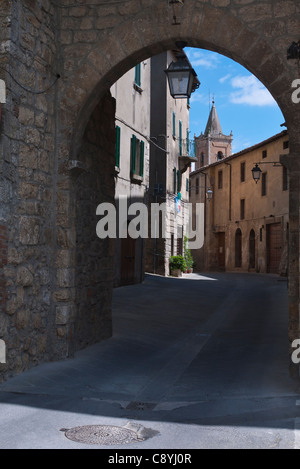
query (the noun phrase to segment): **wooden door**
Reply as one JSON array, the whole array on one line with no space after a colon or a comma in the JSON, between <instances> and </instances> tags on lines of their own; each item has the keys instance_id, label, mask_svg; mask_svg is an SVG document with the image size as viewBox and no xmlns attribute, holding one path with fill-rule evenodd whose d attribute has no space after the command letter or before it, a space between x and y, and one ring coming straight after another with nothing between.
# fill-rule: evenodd
<instances>
[{"instance_id":1,"label":"wooden door","mask_svg":"<svg viewBox=\"0 0 300 469\"><path fill-rule=\"evenodd\" d=\"M282 230L281 223L277 223L273 224L267 225L267 269L268 273L278 273L282 254Z\"/></svg>"},{"instance_id":2,"label":"wooden door","mask_svg":"<svg viewBox=\"0 0 300 469\"><path fill-rule=\"evenodd\" d=\"M226 268L225 267L225 232L219 232L218 235L218 267L222 269Z\"/></svg>"},{"instance_id":3,"label":"wooden door","mask_svg":"<svg viewBox=\"0 0 300 469\"><path fill-rule=\"evenodd\" d=\"M249 240L249 268L251 269L255 269L255 249L256 251L255 242L255 233L253 229L250 231Z\"/></svg>"},{"instance_id":4,"label":"wooden door","mask_svg":"<svg viewBox=\"0 0 300 469\"><path fill-rule=\"evenodd\" d=\"M242 233L240 229L238 229L236 230L235 239L235 267L240 268L242 265Z\"/></svg>"},{"instance_id":5,"label":"wooden door","mask_svg":"<svg viewBox=\"0 0 300 469\"><path fill-rule=\"evenodd\" d=\"M121 241L121 285L127 285L135 283L135 242L136 240L127 235L127 238L122 238Z\"/></svg>"}]
</instances>

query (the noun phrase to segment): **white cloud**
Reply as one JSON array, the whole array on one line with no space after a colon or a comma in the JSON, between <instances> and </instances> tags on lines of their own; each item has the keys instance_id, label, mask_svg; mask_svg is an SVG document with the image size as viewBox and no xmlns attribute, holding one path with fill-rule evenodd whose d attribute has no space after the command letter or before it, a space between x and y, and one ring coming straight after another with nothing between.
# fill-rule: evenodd
<instances>
[{"instance_id":1,"label":"white cloud","mask_svg":"<svg viewBox=\"0 0 300 469\"><path fill-rule=\"evenodd\" d=\"M195 92L191 94L191 96L190 100L191 104L195 103L197 102L206 104L208 101L207 96L204 95L196 91Z\"/></svg>"},{"instance_id":2,"label":"white cloud","mask_svg":"<svg viewBox=\"0 0 300 469\"><path fill-rule=\"evenodd\" d=\"M229 96L230 102L234 104L245 104L253 106L272 106L277 104L270 93L264 86L255 76L251 75L252 76L238 76L234 77L231 81L231 85L236 91L231 92Z\"/></svg>"},{"instance_id":3,"label":"white cloud","mask_svg":"<svg viewBox=\"0 0 300 469\"><path fill-rule=\"evenodd\" d=\"M219 82L222 84L231 77L231 74L228 74L224 76L219 79Z\"/></svg>"},{"instance_id":4,"label":"white cloud","mask_svg":"<svg viewBox=\"0 0 300 469\"><path fill-rule=\"evenodd\" d=\"M216 68L218 63L219 63L219 58L217 54L201 51L193 51L188 54L188 57L193 67L198 67L196 66L202 67L207 69Z\"/></svg>"}]
</instances>

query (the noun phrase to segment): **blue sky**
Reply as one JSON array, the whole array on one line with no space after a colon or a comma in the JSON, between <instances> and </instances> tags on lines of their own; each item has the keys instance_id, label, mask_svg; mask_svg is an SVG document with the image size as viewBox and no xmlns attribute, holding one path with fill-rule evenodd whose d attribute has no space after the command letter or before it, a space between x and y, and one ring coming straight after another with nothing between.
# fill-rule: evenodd
<instances>
[{"instance_id":1,"label":"blue sky","mask_svg":"<svg viewBox=\"0 0 300 469\"><path fill-rule=\"evenodd\" d=\"M246 69L239 64L228 58L217 53L201 49L191 48L185 48L184 50L197 74L201 85L191 96L190 121L190 136L199 135L205 128L209 113L209 97L211 102L214 95L216 107L223 133L227 135L233 132L233 153L260 142L287 128L279 126L284 122L284 118L277 104L268 91L260 81Z\"/></svg>"}]
</instances>

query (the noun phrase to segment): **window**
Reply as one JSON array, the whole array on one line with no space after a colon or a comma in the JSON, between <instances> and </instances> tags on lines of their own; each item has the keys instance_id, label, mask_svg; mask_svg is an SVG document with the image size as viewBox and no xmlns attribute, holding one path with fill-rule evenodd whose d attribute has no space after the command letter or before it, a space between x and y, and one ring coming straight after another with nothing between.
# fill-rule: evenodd
<instances>
[{"instance_id":1,"label":"window","mask_svg":"<svg viewBox=\"0 0 300 469\"><path fill-rule=\"evenodd\" d=\"M182 123L179 119L179 156L182 156Z\"/></svg>"},{"instance_id":2,"label":"window","mask_svg":"<svg viewBox=\"0 0 300 469\"><path fill-rule=\"evenodd\" d=\"M262 158L266 158L267 156L267 150L263 150L262 153Z\"/></svg>"},{"instance_id":3,"label":"window","mask_svg":"<svg viewBox=\"0 0 300 469\"><path fill-rule=\"evenodd\" d=\"M189 109L190 107L190 99L188 96L187 101L187 105Z\"/></svg>"},{"instance_id":4,"label":"window","mask_svg":"<svg viewBox=\"0 0 300 469\"><path fill-rule=\"evenodd\" d=\"M218 151L217 155L217 159L219 160L223 159L224 155L222 151Z\"/></svg>"},{"instance_id":5,"label":"window","mask_svg":"<svg viewBox=\"0 0 300 469\"><path fill-rule=\"evenodd\" d=\"M174 139L176 136L176 117L175 112L173 112L172 117L172 135Z\"/></svg>"},{"instance_id":6,"label":"window","mask_svg":"<svg viewBox=\"0 0 300 469\"><path fill-rule=\"evenodd\" d=\"M283 166L282 169L282 190L285 191L288 189L288 175L287 168Z\"/></svg>"},{"instance_id":7,"label":"window","mask_svg":"<svg viewBox=\"0 0 300 469\"><path fill-rule=\"evenodd\" d=\"M136 176L143 177L144 169L144 142L137 139L135 135L133 135L131 139L131 176Z\"/></svg>"},{"instance_id":8,"label":"window","mask_svg":"<svg viewBox=\"0 0 300 469\"><path fill-rule=\"evenodd\" d=\"M261 194L262 196L266 196L267 192L267 173L262 173L262 179Z\"/></svg>"},{"instance_id":9,"label":"window","mask_svg":"<svg viewBox=\"0 0 300 469\"><path fill-rule=\"evenodd\" d=\"M116 136L115 153L115 166L119 168L120 166L120 140L121 130L119 126L116 126Z\"/></svg>"},{"instance_id":10,"label":"window","mask_svg":"<svg viewBox=\"0 0 300 469\"><path fill-rule=\"evenodd\" d=\"M240 218L241 220L245 219L245 199L241 199L240 202Z\"/></svg>"},{"instance_id":11,"label":"window","mask_svg":"<svg viewBox=\"0 0 300 469\"><path fill-rule=\"evenodd\" d=\"M135 71L135 86L136 84L139 88L141 85L141 65L140 62L137 66L136 64Z\"/></svg>"},{"instance_id":12,"label":"window","mask_svg":"<svg viewBox=\"0 0 300 469\"><path fill-rule=\"evenodd\" d=\"M189 149L190 151L189 144L189 134L190 132L188 128L186 131L186 152L188 156L189 154Z\"/></svg>"},{"instance_id":13,"label":"window","mask_svg":"<svg viewBox=\"0 0 300 469\"><path fill-rule=\"evenodd\" d=\"M196 195L199 194L199 178L196 178Z\"/></svg>"},{"instance_id":14,"label":"window","mask_svg":"<svg viewBox=\"0 0 300 469\"><path fill-rule=\"evenodd\" d=\"M288 149L289 147L289 141L287 140L283 142L283 149Z\"/></svg>"},{"instance_id":15,"label":"window","mask_svg":"<svg viewBox=\"0 0 300 469\"><path fill-rule=\"evenodd\" d=\"M240 178L241 182L245 182L245 162L242 162L240 168Z\"/></svg>"},{"instance_id":16,"label":"window","mask_svg":"<svg viewBox=\"0 0 300 469\"><path fill-rule=\"evenodd\" d=\"M201 166L204 166L204 154L202 151L201 156Z\"/></svg>"},{"instance_id":17,"label":"window","mask_svg":"<svg viewBox=\"0 0 300 469\"><path fill-rule=\"evenodd\" d=\"M186 191L189 192L189 180L187 177L186 182Z\"/></svg>"},{"instance_id":18,"label":"window","mask_svg":"<svg viewBox=\"0 0 300 469\"><path fill-rule=\"evenodd\" d=\"M179 193L181 190L181 174L180 170L177 170L177 192Z\"/></svg>"},{"instance_id":19,"label":"window","mask_svg":"<svg viewBox=\"0 0 300 469\"><path fill-rule=\"evenodd\" d=\"M177 171L175 166L173 169L173 192L176 193L177 183Z\"/></svg>"},{"instance_id":20,"label":"window","mask_svg":"<svg viewBox=\"0 0 300 469\"><path fill-rule=\"evenodd\" d=\"M259 233L260 233L259 236L260 242L264 241L263 240L263 229L261 226Z\"/></svg>"},{"instance_id":21,"label":"window","mask_svg":"<svg viewBox=\"0 0 300 469\"><path fill-rule=\"evenodd\" d=\"M223 171L221 170L219 171L218 172L218 189L222 189L223 187Z\"/></svg>"}]
</instances>

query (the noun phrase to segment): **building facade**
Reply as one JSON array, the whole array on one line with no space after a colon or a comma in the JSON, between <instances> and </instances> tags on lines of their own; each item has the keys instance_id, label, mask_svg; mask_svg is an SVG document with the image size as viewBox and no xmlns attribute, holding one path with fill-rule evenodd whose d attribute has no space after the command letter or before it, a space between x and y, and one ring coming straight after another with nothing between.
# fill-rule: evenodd
<instances>
[{"instance_id":1,"label":"building facade","mask_svg":"<svg viewBox=\"0 0 300 469\"><path fill-rule=\"evenodd\" d=\"M149 204L165 204L165 233L161 229L163 218L157 226L154 237L148 239L146 257L146 271L169 276L169 260L170 256L183 253L183 242L186 231L185 227L188 219L187 203L189 194L188 187L188 169L191 161L195 161L194 154L194 144L189 135L189 103L187 99L175 99L171 96L166 76L164 72L172 61L176 61L179 50L171 50L155 56L151 58L151 140L156 143L150 147Z\"/></svg>"},{"instance_id":2,"label":"building facade","mask_svg":"<svg viewBox=\"0 0 300 469\"><path fill-rule=\"evenodd\" d=\"M111 93L116 101L116 139L115 162L115 199L117 215L117 236L115 244L114 267L114 286L124 285L137 283L142 281L144 277L144 239L140 237L135 238L128 235L128 228L134 215L128 213L129 206L135 203L142 203L147 205L147 191L149 184L149 153L151 84L150 80L151 60L149 59L140 63L120 78L111 88Z\"/></svg>"},{"instance_id":3,"label":"building facade","mask_svg":"<svg viewBox=\"0 0 300 469\"><path fill-rule=\"evenodd\" d=\"M284 131L258 144L195 171L190 175L191 193L191 202L205 202L205 240L203 248L192 252L199 270L248 271L286 275L287 271L288 257L289 210L288 206L289 194L287 169L280 162L280 155L289 154L289 140L287 131ZM252 176L252 170L258 163L261 170L261 177L256 184ZM208 202L204 189L209 186L213 192L213 198Z\"/></svg>"}]
</instances>

